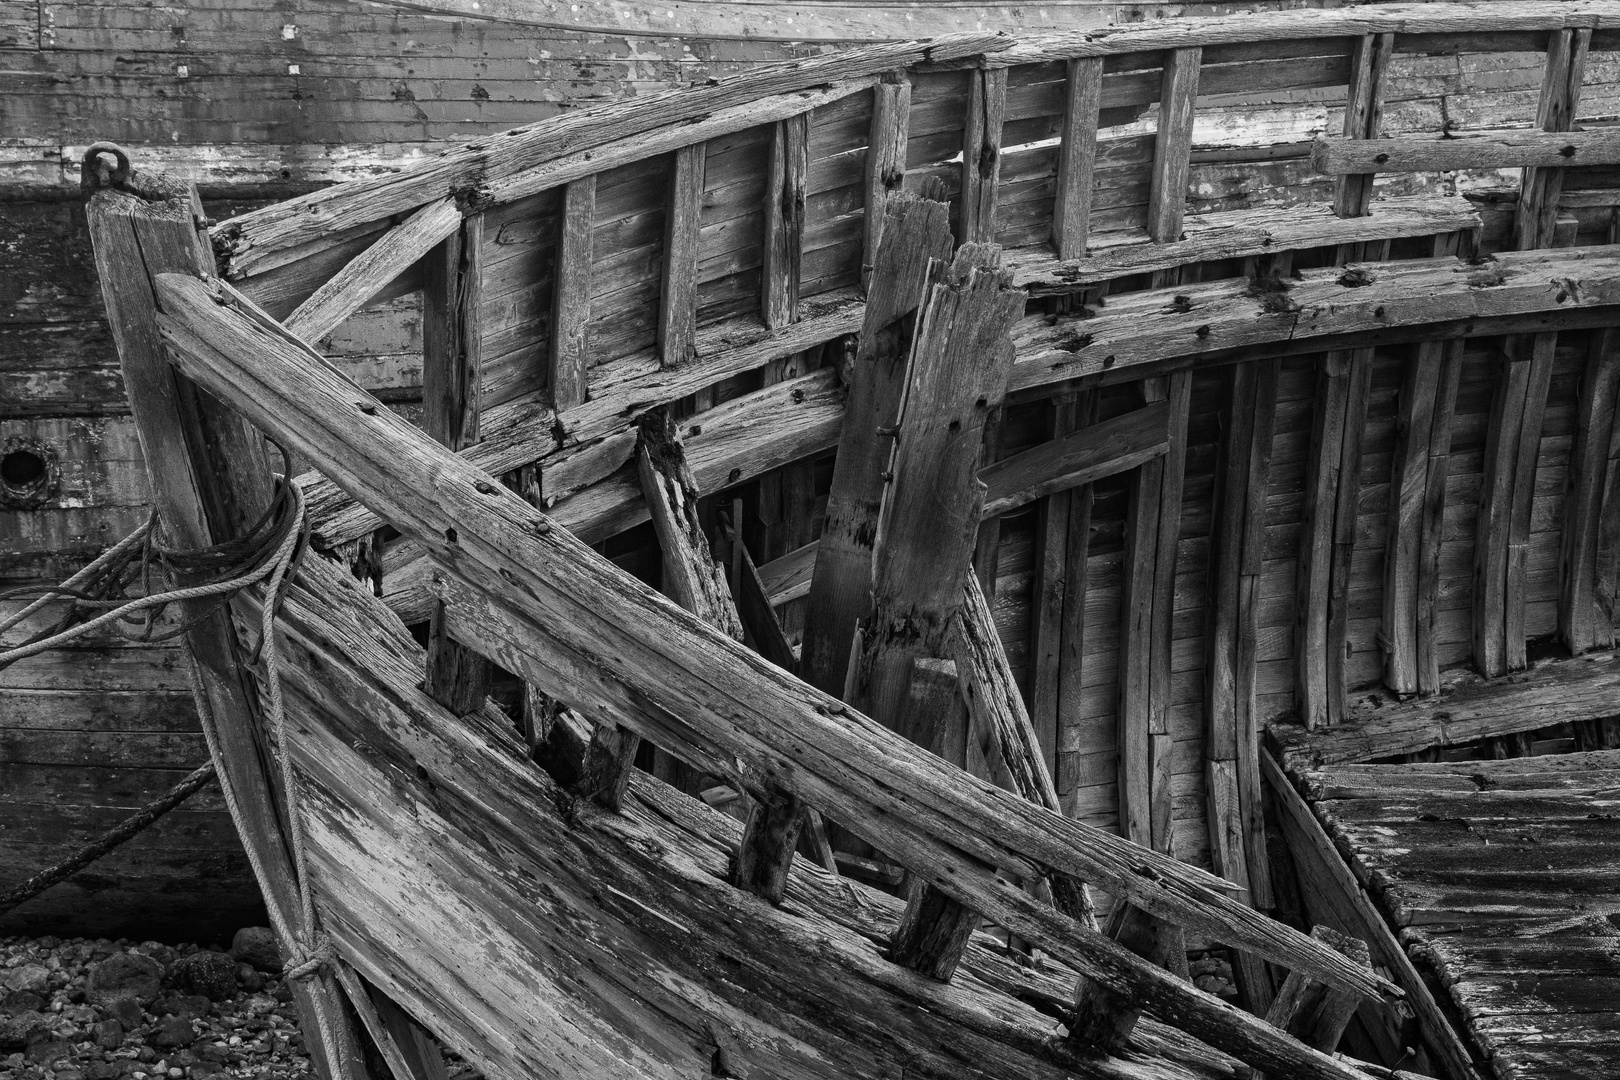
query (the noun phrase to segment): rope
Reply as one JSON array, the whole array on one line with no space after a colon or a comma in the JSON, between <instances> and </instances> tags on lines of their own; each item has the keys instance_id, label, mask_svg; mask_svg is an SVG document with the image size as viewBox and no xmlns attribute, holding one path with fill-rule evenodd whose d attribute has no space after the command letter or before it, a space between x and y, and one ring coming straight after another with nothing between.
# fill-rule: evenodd
<instances>
[{"instance_id":1,"label":"rope","mask_svg":"<svg viewBox=\"0 0 1620 1080\"><path fill-rule=\"evenodd\" d=\"M216 766L210 761L194 771L155 800L66 859L34 875L13 890L0 896L0 916L5 914L82 869L138 834L203 787L216 775Z\"/></svg>"}]
</instances>

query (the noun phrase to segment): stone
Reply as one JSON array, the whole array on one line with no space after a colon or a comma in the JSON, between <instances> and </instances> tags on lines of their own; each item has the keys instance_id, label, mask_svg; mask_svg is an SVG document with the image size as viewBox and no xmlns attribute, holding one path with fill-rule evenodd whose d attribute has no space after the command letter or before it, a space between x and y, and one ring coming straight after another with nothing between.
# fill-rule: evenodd
<instances>
[{"instance_id":1,"label":"stone","mask_svg":"<svg viewBox=\"0 0 1620 1080\"><path fill-rule=\"evenodd\" d=\"M111 1062L99 1062L90 1065L85 1071L85 1080L114 1080L121 1075L121 1069L119 1065Z\"/></svg>"},{"instance_id":2,"label":"stone","mask_svg":"<svg viewBox=\"0 0 1620 1080\"><path fill-rule=\"evenodd\" d=\"M189 1071L190 1077L203 1077L219 1075L225 1072L225 1068L222 1063L204 1060L191 1066Z\"/></svg>"},{"instance_id":3,"label":"stone","mask_svg":"<svg viewBox=\"0 0 1620 1080\"><path fill-rule=\"evenodd\" d=\"M177 960L170 968L168 973L171 984L188 993L200 995L217 1002L230 999L236 991L236 961L224 953L204 950Z\"/></svg>"},{"instance_id":4,"label":"stone","mask_svg":"<svg viewBox=\"0 0 1620 1080\"><path fill-rule=\"evenodd\" d=\"M250 964L239 962L236 968L237 981L241 988L249 993L256 993L263 989L266 977Z\"/></svg>"},{"instance_id":5,"label":"stone","mask_svg":"<svg viewBox=\"0 0 1620 1080\"><path fill-rule=\"evenodd\" d=\"M128 1031L140 1027L145 1019L141 1005L132 997L122 997L102 1006L103 1013L108 1017L116 1020Z\"/></svg>"},{"instance_id":6,"label":"stone","mask_svg":"<svg viewBox=\"0 0 1620 1080\"><path fill-rule=\"evenodd\" d=\"M31 1044L24 1053L27 1059L47 1066L59 1060L72 1058L74 1054L74 1045L62 1039L43 1039Z\"/></svg>"},{"instance_id":7,"label":"stone","mask_svg":"<svg viewBox=\"0 0 1620 1080\"><path fill-rule=\"evenodd\" d=\"M1 980L10 990L22 992L43 992L48 989L50 970L41 964L24 964L7 971Z\"/></svg>"},{"instance_id":8,"label":"stone","mask_svg":"<svg viewBox=\"0 0 1620 1080\"><path fill-rule=\"evenodd\" d=\"M58 1069L54 1074L54 1080L85 1080L85 1073L78 1068L72 1067L62 1069Z\"/></svg>"},{"instance_id":9,"label":"stone","mask_svg":"<svg viewBox=\"0 0 1620 1080\"><path fill-rule=\"evenodd\" d=\"M95 1024L92 1030L94 1040L97 1046L104 1050L114 1050L121 1046L124 1038L124 1026L118 1019L108 1019Z\"/></svg>"},{"instance_id":10,"label":"stone","mask_svg":"<svg viewBox=\"0 0 1620 1080\"><path fill-rule=\"evenodd\" d=\"M47 1000L39 994L29 991L10 991L0 998L0 1014L15 1016L27 1012L44 1010Z\"/></svg>"},{"instance_id":11,"label":"stone","mask_svg":"<svg viewBox=\"0 0 1620 1080\"><path fill-rule=\"evenodd\" d=\"M153 1005L153 1012L160 1016L179 1016L188 1020L205 1017L213 1012L213 1004L208 998L199 994L192 995L170 995L160 999Z\"/></svg>"},{"instance_id":12,"label":"stone","mask_svg":"<svg viewBox=\"0 0 1620 1080\"><path fill-rule=\"evenodd\" d=\"M15 1016L0 1018L0 1052L11 1052L24 1050L35 1041L41 1032L48 1030L49 1022L45 1016L38 1012L25 1012Z\"/></svg>"},{"instance_id":13,"label":"stone","mask_svg":"<svg viewBox=\"0 0 1620 1080\"><path fill-rule=\"evenodd\" d=\"M266 927L244 927L234 934L230 951L232 957L239 962L247 964L261 971L280 973L283 963L280 947L272 930Z\"/></svg>"},{"instance_id":14,"label":"stone","mask_svg":"<svg viewBox=\"0 0 1620 1080\"><path fill-rule=\"evenodd\" d=\"M189 1019L172 1015L163 1018L159 1023L151 1039L152 1045L163 1048L180 1048L190 1046L196 1037Z\"/></svg>"},{"instance_id":15,"label":"stone","mask_svg":"<svg viewBox=\"0 0 1620 1080\"><path fill-rule=\"evenodd\" d=\"M132 999L144 1005L155 999L160 991L163 975L162 965L150 957L135 953L120 953L92 967L85 987L86 997L92 1004L106 1005L120 998Z\"/></svg>"}]
</instances>

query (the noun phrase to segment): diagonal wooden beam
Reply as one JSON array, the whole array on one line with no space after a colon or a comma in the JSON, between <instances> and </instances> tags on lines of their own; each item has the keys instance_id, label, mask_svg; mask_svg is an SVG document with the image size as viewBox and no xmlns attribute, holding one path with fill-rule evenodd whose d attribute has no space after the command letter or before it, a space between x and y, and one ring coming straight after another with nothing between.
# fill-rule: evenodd
<instances>
[{"instance_id":1,"label":"diagonal wooden beam","mask_svg":"<svg viewBox=\"0 0 1620 1080\"><path fill-rule=\"evenodd\" d=\"M1010 513L1034 500L1134 468L1169 452L1171 439L1169 403L1162 400L1044 443L980 469L977 476L987 487L983 512L987 516Z\"/></svg>"},{"instance_id":2,"label":"diagonal wooden beam","mask_svg":"<svg viewBox=\"0 0 1620 1080\"><path fill-rule=\"evenodd\" d=\"M292 332L309 340L320 340L361 308L388 285L458 230L463 215L453 198L446 197L417 210L349 262L296 308L284 321Z\"/></svg>"}]
</instances>

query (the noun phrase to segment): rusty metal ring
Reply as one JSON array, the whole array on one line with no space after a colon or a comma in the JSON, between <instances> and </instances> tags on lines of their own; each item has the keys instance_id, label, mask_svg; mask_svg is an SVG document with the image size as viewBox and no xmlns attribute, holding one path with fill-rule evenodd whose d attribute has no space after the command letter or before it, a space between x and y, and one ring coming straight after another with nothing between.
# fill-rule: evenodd
<instances>
[{"instance_id":1,"label":"rusty metal ring","mask_svg":"<svg viewBox=\"0 0 1620 1080\"><path fill-rule=\"evenodd\" d=\"M112 186L121 186L128 181L131 173L130 157L127 151L117 144L110 142L97 142L86 148L81 165L81 186L92 188L101 186L101 179L95 163L96 158L102 154L110 154L115 160L115 165L107 175L105 183Z\"/></svg>"}]
</instances>

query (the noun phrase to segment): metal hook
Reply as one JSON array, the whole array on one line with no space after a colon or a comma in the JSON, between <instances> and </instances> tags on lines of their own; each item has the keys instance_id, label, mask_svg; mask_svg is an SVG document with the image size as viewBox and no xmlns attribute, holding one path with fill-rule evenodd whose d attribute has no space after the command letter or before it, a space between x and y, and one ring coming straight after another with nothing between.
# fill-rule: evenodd
<instances>
[{"instance_id":1,"label":"metal hook","mask_svg":"<svg viewBox=\"0 0 1620 1080\"><path fill-rule=\"evenodd\" d=\"M97 142L86 148L81 165L81 188L88 193L102 186L122 187L132 175L129 154L123 147L111 142ZM100 154L110 154L115 160L115 166L103 177L96 159Z\"/></svg>"}]
</instances>

